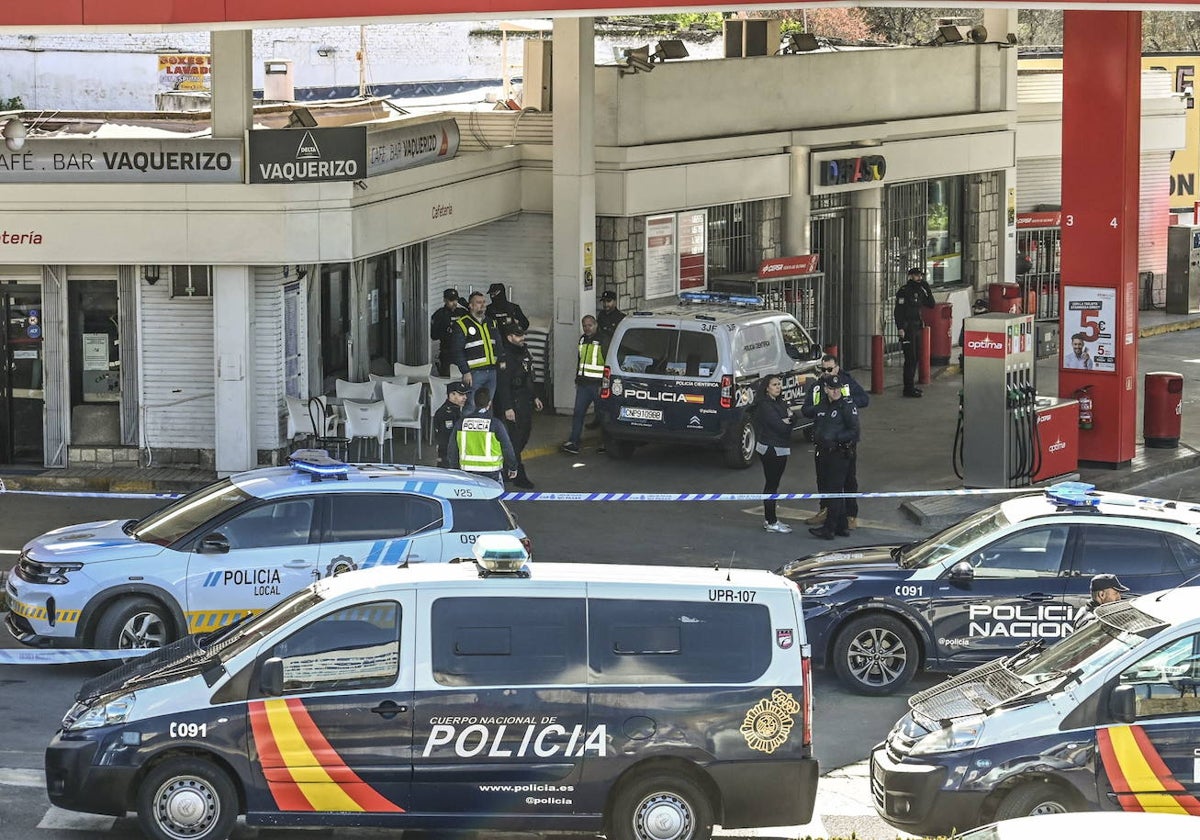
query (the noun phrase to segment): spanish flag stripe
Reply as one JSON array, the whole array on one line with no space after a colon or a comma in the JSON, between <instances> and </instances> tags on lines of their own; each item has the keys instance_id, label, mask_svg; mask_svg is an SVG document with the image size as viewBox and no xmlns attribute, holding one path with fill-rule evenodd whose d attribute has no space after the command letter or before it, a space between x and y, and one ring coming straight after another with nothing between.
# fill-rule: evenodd
<instances>
[{"instance_id":1,"label":"spanish flag stripe","mask_svg":"<svg viewBox=\"0 0 1200 840\"><path fill-rule=\"evenodd\" d=\"M249 713L252 731L261 766L271 794L277 807L282 811L311 811L312 807L292 779L284 764L271 731L263 701L255 701L250 704Z\"/></svg>"},{"instance_id":2,"label":"spanish flag stripe","mask_svg":"<svg viewBox=\"0 0 1200 840\"><path fill-rule=\"evenodd\" d=\"M1145 755L1134 738L1133 727L1123 726L1109 729L1115 753L1130 790L1137 798L1142 810L1158 812L1187 813L1184 809L1164 787L1163 782L1149 764Z\"/></svg>"},{"instance_id":3,"label":"spanish flag stripe","mask_svg":"<svg viewBox=\"0 0 1200 840\"><path fill-rule=\"evenodd\" d=\"M1103 767L1108 778L1109 783L1124 811L1142 811L1143 809L1135 797L1129 794L1129 786L1115 752L1110 733L1110 729L1102 728L1097 730L1097 739Z\"/></svg>"},{"instance_id":4,"label":"spanish flag stripe","mask_svg":"<svg viewBox=\"0 0 1200 840\"><path fill-rule=\"evenodd\" d=\"M289 709L287 700L269 700L265 702L269 723L284 762L291 769L301 791L316 811L356 812L363 810L345 791L328 776L306 741Z\"/></svg>"},{"instance_id":5,"label":"spanish flag stripe","mask_svg":"<svg viewBox=\"0 0 1200 840\"><path fill-rule=\"evenodd\" d=\"M1173 794L1178 805L1187 813L1194 815L1200 815L1200 800L1186 793L1186 789L1173 775L1141 726L1135 726L1131 728L1134 740L1140 749L1150 769L1161 782L1166 791Z\"/></svg>"},{"instance_id":6,"label":"spanish flag stripe","mask_svg":"<svg viewBox=\"0 0 1200 840\"><path fill-rule=\"evenodd\" d=\"M341 784L342 788L363 810L373 812L404 812L402 809L381 795L354 773L324 737L299 699L293 698L287 701L296 725L330 777Z\"/></svg>"}]
</instances>

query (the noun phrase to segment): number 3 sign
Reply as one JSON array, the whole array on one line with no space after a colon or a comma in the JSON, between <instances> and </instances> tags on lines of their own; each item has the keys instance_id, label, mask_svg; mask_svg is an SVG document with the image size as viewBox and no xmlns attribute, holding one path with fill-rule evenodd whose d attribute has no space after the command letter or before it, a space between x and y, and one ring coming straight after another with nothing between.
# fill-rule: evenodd
<instances>
[{"instance_id":1,"label":"number 3 sign","mask_svg":"<svg viewBox=\"0 0 1200 840\"><path fill-rule=\"evenodd\" d=\"M1114 333L1116 329L1116 289L1065 285L1063 289L1063 306L1062 367L1070 369L1085 369L1115 373L1116 365Z\"/></svg>"}]
</instances>

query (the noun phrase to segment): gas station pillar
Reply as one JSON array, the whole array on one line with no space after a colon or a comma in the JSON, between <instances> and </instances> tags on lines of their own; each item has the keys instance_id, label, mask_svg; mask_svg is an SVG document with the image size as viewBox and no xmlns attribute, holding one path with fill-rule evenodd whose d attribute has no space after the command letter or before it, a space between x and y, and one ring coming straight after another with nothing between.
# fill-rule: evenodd
<instances>
[{"instance_id":1,"label":"gas station pillar","mask_svg":"<svg viewBox=\"0 0 1200 840\"><path fill-rule=\"evenodd\" d=\"M1093 429L1081 429L1079 447L1081 463L1114 468L1128 466L1134 456L1136 432L1137 312L1136 308L1140 154L1141 12L1066 10L1064 14L1063 128L1062 137L1062 229L1060 310L1061 346L1058 395L1069 399L1086 387L1095 407ZM1072 337L1083 338L1083 355L1074 354Z\"/></svg>"}]
</instances>

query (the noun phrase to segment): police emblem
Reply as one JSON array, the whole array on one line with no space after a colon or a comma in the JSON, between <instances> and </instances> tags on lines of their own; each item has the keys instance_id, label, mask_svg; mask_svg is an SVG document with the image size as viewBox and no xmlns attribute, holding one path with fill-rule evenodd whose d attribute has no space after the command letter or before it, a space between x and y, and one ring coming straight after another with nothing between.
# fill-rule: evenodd
<instances>
[{"instance_id":1,"label":"police emblem","mask_svg":"<svg viewBox=\"0 0 1200 840\"><path fill-rule=\"evenodd\" d=\"M762 700L748 711L740 728L741 733L750 749L770 754L787 741L794 724L792 719L800 710L800 705L793 696L779 689L775 689L769 698Z\"/></svg>"},{"instance_id":2,"label":"police emblem","mask_svg":"<svg viewBox=\"0 0 1200 840\"><path fill-rule=\"evenodd\" d=\"M793 646L794 634L792 629L776 629L776 636L777 646L784 650L789 649Z\"/></svg>"},{"instance_id":3,"label":"police emblem","mask_svg":"<svg viewBox=\"0 0 1200 840\"><path fill-rule=\"evenodd\" d=\"M468 327L468 334L472 336L476 335L476 328L474 327Z\"/></svg>"},{"instance_id":4,"label":"police emblem","mask_svg":"<svg viewBox=\"0 0 1200 840\"><path fill-rule=\"evenodd\" d=\"M326 576L331 577L356 570L357 566L353 559L345 555L339 555L331 560L326 571Z\"/></svg>"}]
</instances>

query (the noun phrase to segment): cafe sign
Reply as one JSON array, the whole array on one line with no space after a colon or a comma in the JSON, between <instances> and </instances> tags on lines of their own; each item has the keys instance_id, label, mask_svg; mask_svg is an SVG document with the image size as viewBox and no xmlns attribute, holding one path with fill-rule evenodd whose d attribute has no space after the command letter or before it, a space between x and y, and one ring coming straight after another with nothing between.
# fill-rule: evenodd
<instances>
[{"instance_id":1,"label":"cafe sign","mask_svg":"<svg viewBox=\"0 0 1200 840\"><path fill-rule=\"evenodd\" d=\"M0 151L0 183L244 183L242 142L238 140L204 139L113 140L47 138L28 140L20 151Z\"/></svg>"}]
</instances>

